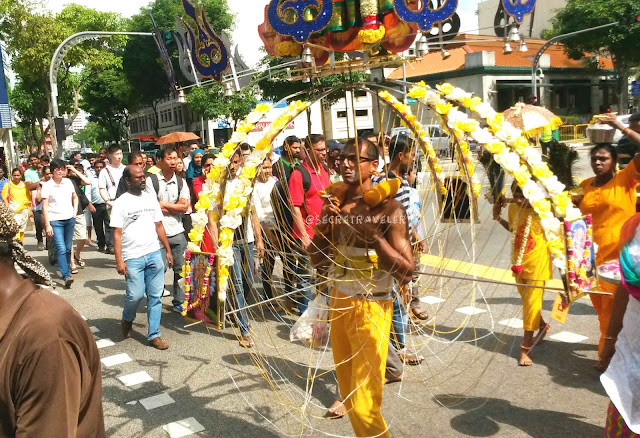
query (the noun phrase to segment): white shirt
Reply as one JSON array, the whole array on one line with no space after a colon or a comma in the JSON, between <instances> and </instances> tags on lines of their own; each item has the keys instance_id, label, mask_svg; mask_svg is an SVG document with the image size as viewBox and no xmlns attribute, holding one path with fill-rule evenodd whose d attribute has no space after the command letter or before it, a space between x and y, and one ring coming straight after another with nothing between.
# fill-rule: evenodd
<instances>
[{"instance_id":1,"label":"white shirt","mask_svg":"<svg viewBox=\"0 0 640 438\"><path fill-rule=\"evenodd\" d=\"M185 172L187 168L188 169L190 162L191 164L192 158L191 154L188 155L188 156L183 159L183 161Z\"/></svg>"},{"instance_id":2,"label":"white shirt","mask_svg":"<svg viewBox=\"0 0 640 438\"><path fill-rule=\"evenodd\" d=\"M268 181L263 183L256 180L252 197L254 207L258 218L261 224L275 226L275 219L270 195L277 180L278 179L272 176Z\"/></svg>"},{"instance_id":3,"label":"white shirt","mask_svg":"<svg viewBox=\"0 0 640 438\"><path fill-rule=\"evenodd\" d=\"M385 156L383 160L383 156L379 156L379 160L378 158L379 164L377 170L379 172L383 172L384 170L385 164L387 165L387 169L390 163L390 159L389 156Z\"/></svg>"},{"instance_id":4,"label":"white shirt","mask_svg":"<svg viewBox=\"0 0 640 438\"><path fill-rule=\"evenodd\" d=\"M99 178L99 189L107 189L110 200L115 200L118 185L121 178L124 170L126 166L122 164L116 168L109 165L104 168L100 173ZM113 177L113 183L111 179ZM110 179L109 173L111 177Z\"/></svg>"},{"instance_id":5,"label":"white shirt","mask_svg":"<svg viewBox=\"0 0 640 438\"><path fill-rule=\"evenodd\" d=\"M155 175L158 179L158 185L159 193L156 193L153 185L151 176L147 177L146 184L146 192L151 195L156 199L166 202L173 203L177 203L179 199L185 199L190 202L190 195L188 186L186 180L183 180L182 190L178 194L178 188L177 177L175 173L169 181L166 181L162 171ZM184 232L182 220L182 214L176 214L172 215L164 215L163 223L167 237L172 237Z\"/></svg>"},{"instance_id":6,"label":"white shirt","mask_svg":"<svg viewBox=\"0 0 640 438\"><path fill-rule=\"evenodd\" d=\"M55 183L53 178L43 184L41 194L42 199L48 199L48 221L60 221L69 219L75 216L75 212L72 199L75 192L74 184L67 178L63 178L59 184Z\"/></svg>"},{"instance_id":7,"label":"white shirt","mask_svg":"<svg viewBox=\"0 0 640 438\"><path fill-rule=\"evenodd\" d=\"M145 192L138 196L133 195L128 192L122 195L114 202L111 214L110 227L122 229L122 256L124 261L139 258L160 250L160 244L156 230L155 223L163 221L163 215L157 199Z\"/></svg>"}]
</instances>

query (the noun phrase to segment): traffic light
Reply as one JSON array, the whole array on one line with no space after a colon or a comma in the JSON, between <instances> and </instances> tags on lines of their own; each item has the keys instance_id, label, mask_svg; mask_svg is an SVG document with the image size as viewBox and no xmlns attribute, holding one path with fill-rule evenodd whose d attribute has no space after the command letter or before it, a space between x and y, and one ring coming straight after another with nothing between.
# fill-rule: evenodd
<instances>
[{"instance_id":1,"label":"traffic light","mask_svg":"<svg viewBox=\"0 0 640 438\"><path fill-rule=\"evenodd\" d=\"M62 117L56 117L54 120L55 131L57 140L61 141L67 138L66 137L74 135L76 133L70 129L73 122L74 121L70 119L66 119Z\"/></svg>"},{"instance_id":2,"label":"traffic light","mask_svg":"<svg viewBox=\"0 0 640 438\"><path fill-rule=\"evenodd\" d=\"M167 48L175 44L174 36L174 31L168 30L161 30L160 32L159 30L161 40Z\"/></svg>"}]
</instances>

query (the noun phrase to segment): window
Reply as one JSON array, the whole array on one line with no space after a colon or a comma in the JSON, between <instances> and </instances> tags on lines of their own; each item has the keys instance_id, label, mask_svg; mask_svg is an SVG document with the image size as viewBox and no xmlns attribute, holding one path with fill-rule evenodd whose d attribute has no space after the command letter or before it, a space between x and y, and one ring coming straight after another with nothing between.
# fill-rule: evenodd
<instances>
[{"instance_id":1,"label":"window","mask_svg":"<svg viewBox=\"0 0 640 438\"><path fill-rule=\"evenodd\" d=\"M363 90L354 90L354 97L359 99L360 98L366 98L367 94L367 92Z\"/></svg>"},{"instance_id":2,"label":"window","mask_svg":"<svg viewBox=\"0 0 640 438\"><path fill-rule=\"evenodd\" d=\"M441 137L443 136L439 128L435 127L430 129L430 136L433 137Z\"/></svg>"},{"instance_id":3,"label":"window","mask_svg":"<svg viewBox=\"0 0 640 438\"><path fill-rule=\"evenodd\" d=\"M337 117L340 118L346 118L347 116L347 112L345 111L338 111L337 113Z\"/></svg>"},{"instance_id":4,"label":"window","mask_svg":"<svg viewBox=\"0 0 640 438\"><path fill-rule=\"evenodd\" d=\"M167 119L170 123L173 119L172 116L172 112L170 108L168 111L167 109Z\"/></svg>"},{"instance_id":5,"label":"window","mask_svg":"<svg viewBox=\"0 0 640 438\"><path fill-rule=\"evenodd\" d=\"M364 110L356 110L355 112L357 117L366 117L370 114L369 113L367 109L362 109Z\"/></svg>"}]
</instances>

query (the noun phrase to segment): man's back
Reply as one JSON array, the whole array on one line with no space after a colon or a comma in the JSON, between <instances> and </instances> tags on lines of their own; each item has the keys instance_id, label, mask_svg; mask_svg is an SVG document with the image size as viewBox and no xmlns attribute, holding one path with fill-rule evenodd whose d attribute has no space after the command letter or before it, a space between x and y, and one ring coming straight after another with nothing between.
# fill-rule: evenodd
<instances>
[{"instance_id":1,"label":"man's back","mask_svg":"<svg viewBox=\"0 0 640 438\"><path fill-rule=\"evenodd\" d=\"M30 280L24 280L12 294L12 299L0 309L0 413L0 437L20 436L105 437L102 406L102 387L100 358L95 341L87 325L73 308L59 296L38 288Z\"/></svg>"}]
</instances>

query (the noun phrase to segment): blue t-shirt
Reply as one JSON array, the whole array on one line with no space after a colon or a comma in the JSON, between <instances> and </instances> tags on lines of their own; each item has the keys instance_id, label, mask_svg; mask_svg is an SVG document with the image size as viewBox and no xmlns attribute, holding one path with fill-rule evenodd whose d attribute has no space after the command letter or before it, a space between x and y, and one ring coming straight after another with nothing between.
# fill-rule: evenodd
<instances>
[{"instance_id":1,"label":"blue t-shirt","mask_svg":"<svg viewBox=\"0 0 640 438\"><path fill-rule=\"evenodd\" d=\"M4 178L0 180L0 201L3 201L2 196L2 192L5 184L6 184L9 182L8 178Z\"/></svg>"}]
</instances>

